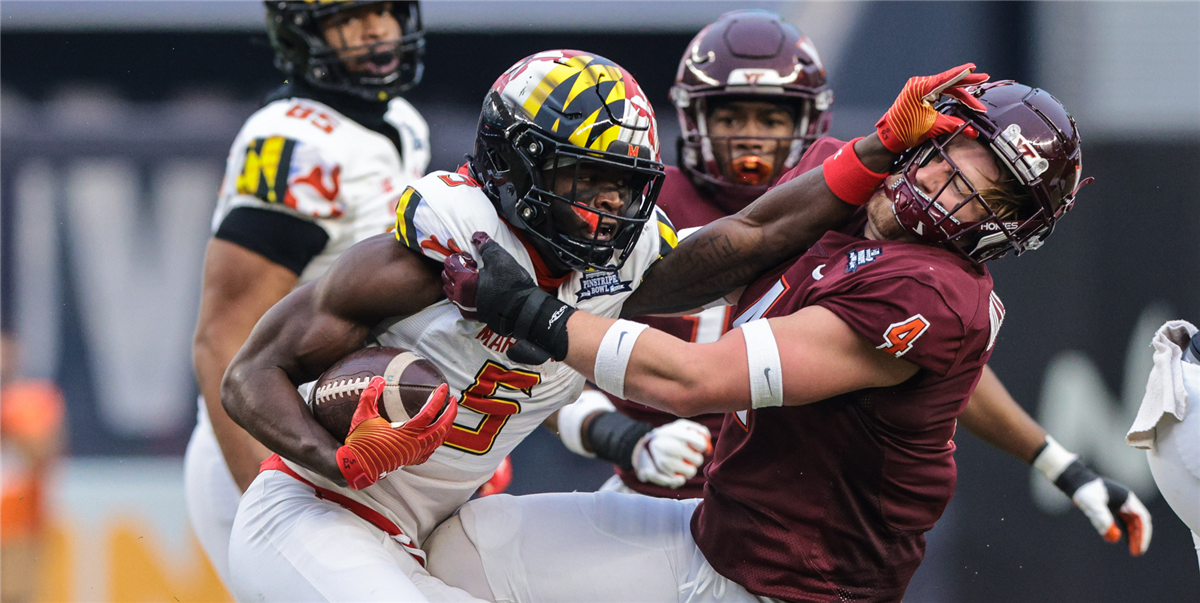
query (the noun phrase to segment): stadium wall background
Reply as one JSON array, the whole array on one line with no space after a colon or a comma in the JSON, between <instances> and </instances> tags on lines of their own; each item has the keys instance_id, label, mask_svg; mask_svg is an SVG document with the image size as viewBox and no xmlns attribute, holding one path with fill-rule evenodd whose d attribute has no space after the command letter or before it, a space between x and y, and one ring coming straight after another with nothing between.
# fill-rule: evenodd
<instances>
[{"instance_id":1,"label":"stadium wall background","mask_svg":"<svg viewBox=\"0 0 1200 603\"><path fill-rule=\"evenodd\" d=\"M960 473L957 496L929 540L929 557L910 588L908 601L1189 601L1200 589L1190 538L1155 490L1142 455L1122 445L1148 372L1148 334L1167 317L1200 321L1200 253L1194 234L1200 224L1200 89L1171 79L1145 53L1169 56L1176 73L1200 74L1200 5L1041 5L1025 3L873 3L860 6L844 42L828 51L812 28L798 21L824 53L836 95L833 134L845 138L867 131L908 75L931 73L970 59L997 78L1017 78L1052 90L1076 114L1086 141L1086 173L1098 178L1059 233L1038 253L991 266L1008 312L992 363L1018 400L1063 442L1101 470L1137 489L1155 516L1155 538L1148 556L1132 561L1121 547L1103 545L1079 514L1063 515L1067 500L1021 465L968 435L957 436ZM60 518L54 598L126 601L168 591L187 601L220 597L185 531L178 459L193 425L195 388L189 358L203 247L228 144L261 95L279 83L264 35L239 31L10 31L6 22L0 45L0 103L4 109L0 150L0 306L4 323L25 338L27 374L56 378L68 396L71 458L56 478ZM673 161L677 127L666 94L682 50L693 33L676 27L655 31L431 31L425 82L409 97L431 124L435 169L453 169L470 148L479 100L492 79L516 59L543 48L576 47L598 52L630 68L657 105L666 161ZM573 456L541 431L515 453L514 493L596 488L609 468ZM91 550L109 565L97 568L82 561ZM1139 55L1112 47L1151 46ZM1121 25L1126 38L1104 29Z\"/></svg>"}]
</instances>

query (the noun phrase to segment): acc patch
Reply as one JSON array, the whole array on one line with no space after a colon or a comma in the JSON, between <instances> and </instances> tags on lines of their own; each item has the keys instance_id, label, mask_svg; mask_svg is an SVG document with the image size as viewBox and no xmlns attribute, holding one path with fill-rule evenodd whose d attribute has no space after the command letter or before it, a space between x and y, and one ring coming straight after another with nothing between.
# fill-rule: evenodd
<instances>
[{"instance_id":1,"label":"acc patch","mask_svg":"<svg viewBox=\"0 0 1200 603\"><path fill-rule=\"evenodd\" d=\"M293 153L297 144L296 140L280 136L254 139L247 145L246 156L242 172L238 175L236 185L238 194L249 195L268 203L284 203L288 188L288 181Z\"/></svg>"},{"instance_id":2,"label":"acc patch","mask_svg":"<svg viewBox=\"0 0 1200 603\"><path fill-rule=\"evenodd\" d=\"M580 290L577 294L577 303L589 299L603 295L609 295L622 292L631 291L631 281L622 281L617 272L610 272L594 270L583 273L580 284Z\"/></svg>"},{"instance_id":3,"label":"acc patch","mask_svg":"<svg viewBox=\"0 0 1200 603\"><path fill-rule=\"evenodd\" d=\"M882 248L872 248L847 252L848 261L845 273L851 273L856 271L859 267L872 262L882 253Z\"/></svg>"}]
</instances>

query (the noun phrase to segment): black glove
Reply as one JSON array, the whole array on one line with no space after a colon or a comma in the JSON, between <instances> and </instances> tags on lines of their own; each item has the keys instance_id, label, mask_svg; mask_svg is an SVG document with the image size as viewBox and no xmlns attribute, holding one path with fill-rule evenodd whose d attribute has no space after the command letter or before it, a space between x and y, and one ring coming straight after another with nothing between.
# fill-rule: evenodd
<instances>
[{"instance_id":1,"label":"black glove","mask_svg":"<svg viewBox=\"0 0 1200 603\"><path fill-rule=\"evenodd\" d=\"M508 351L509 357L524 364L540 364L537 360L545 354L559 362L567 357L568 346L567 321L575 309L542 290L513 257L485 233L478 232L471 238L479 252L483 265L479 270L476 304L479 319L500 335L513 337L532 345L516 345Z\"/></svg>"}]
</instances>

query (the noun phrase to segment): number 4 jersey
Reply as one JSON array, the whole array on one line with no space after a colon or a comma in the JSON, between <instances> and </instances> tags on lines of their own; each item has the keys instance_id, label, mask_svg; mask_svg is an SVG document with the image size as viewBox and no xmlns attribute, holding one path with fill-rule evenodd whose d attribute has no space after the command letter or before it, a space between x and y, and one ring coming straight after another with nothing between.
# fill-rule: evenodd
<instances>
[{"instance_id":1,"label":"number 4 jersey","mask_svg":"<svg viewBox=\"0 0 1200 603\"><path fill-rule=\"evenodd\" d=\"M987 270L948 250L932 246L861 238L865 208L843 232L829 232L804 255L752 284L743 294L734 325L758 318L786 316L817 305L835 314L868 343L920 368L912 378L894 387L859 390L802 406L756 409L727 415L709 470L705 499L693 517L692 530L697 543L715 570L757 594L788 600L899 600L924 553L924 532L932 527L953 495L956 478L952 438L957 420L989 356L1004 313Z\"/></svg>"},{"instance_id":2,"label":"number 4 jersey","mask_svg":"<svg viewBox=\"0 0 1200 603\"><path fill-rule=\"evenodd\" d=\"M456 306L445 299L410 317L381 325L374 334L380 345L405 347L433 361L442 371L460 404L457 419L446 441L425 464L403 468L361 492L337 488L319 476L293 465L300 474L321 486L333 488L377 510L420 544L433 528L467 500L514 448L556 409L576 399L584 385L584 377L566 365L555 361L536 366L513 363L505 353L517 340L494 333L482 323L463 318ZM573 271L561 279L547 277L538 257L496 213L493 204L463 169L459 173L433 172L404 191L396 208L396 242L440 263L448 254L466 250L480 260L470 240L475 231L486 232L518 261L547 291L557 289L559 300L598 316L617 317L625 299L638 287L647 268L677 243L672 225L660 216L648 219L633 250L619 272Z\"/></svg>"}]
</instances>

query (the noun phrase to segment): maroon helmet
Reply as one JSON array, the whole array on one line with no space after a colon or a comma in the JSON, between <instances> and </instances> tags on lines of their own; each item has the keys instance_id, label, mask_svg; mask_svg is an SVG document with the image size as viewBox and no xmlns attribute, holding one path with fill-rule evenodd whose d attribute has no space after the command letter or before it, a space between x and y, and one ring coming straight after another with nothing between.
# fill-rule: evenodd
<instances>
[{"instance_id":1,"label":"maroon helmet","mask_svg":"<svg viewBox=\"0 0 1200 603\"><path fill-rule=\"evenodd\" d=\"M698 185L715 190L718 202L730 196L744 203L762 194L786 171L797 164L805 148L828 130L833 92L827 88L824 67L812 42L794 26L784 22L778 14L762 10L740 10L726 13L699 32L689 45L680 63L671 97L677 109L683 134L679 142L679 165ZM773 157L749 157L720 166L713 148L718 145L732 145L734 140L745 140L750 137L718 137L709 135L706 120L716 101L739 98L783 103L795 109L795 128L791 137L769 139L778 143Z\"/></svg>"},{"instance_id":2,"label":"maroon helmet","mask_svg":"<svg viewBox=\"0 0 1200 603\"><path fill-rule=\"evenodd\" d=\"M954 100L946 100L937 108L943 113L963 118L966 122L956 132L927 142L906 152L897 162L900 178L886 186L897 220L914 237L928 243L949 243L978 263L1001 257L1011 250L1017 255L1040 246L1053 230L1055 222L1073 206L1077 191L1093 179L1081 179L1082 162L1081 139L1074 120L1058 100L1045 91L1008 80L984 84L970 91L987 109L986 113L979 113ZM969 125L979 132L978 141L991 150L1003 174L1015 177L1015 187L1026 200L1010 215L1000 216L990 203L981 203L988 215L977 221L957 220L955 213L982 196L979 189L965 177L946 151L948 144ZM933 200L916 185L916 170L939 157L953 169L941 189L949 188L956 179L967 190L963 201L950 209Z\"/></svg>"}]
</instances>

